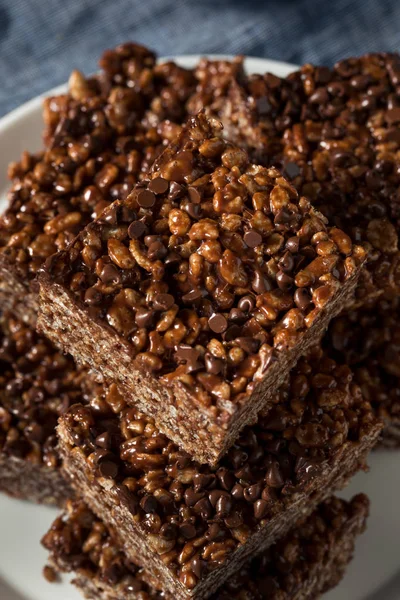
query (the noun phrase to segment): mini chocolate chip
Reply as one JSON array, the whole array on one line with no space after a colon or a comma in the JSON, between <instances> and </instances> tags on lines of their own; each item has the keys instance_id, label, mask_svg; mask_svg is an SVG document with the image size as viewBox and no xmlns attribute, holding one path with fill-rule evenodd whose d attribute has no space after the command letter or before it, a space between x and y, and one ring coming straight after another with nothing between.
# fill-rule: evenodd
<instances>
[{"instance_id":1,"label":"mini chocolate chip","mask_svg":"<svg viewBox=\"0 0 400 600\"><path fill-rule=\"evenodd\" d=\"M221 492L221 494L216 502L215 509L219 517L227 517L232 509L233 503L231 496L226 492Z\"/></svg>"},{"instance_id":2,"label":"mini chocolate chip","mask_svg":"<svg viewBox=\"0 0 400 600\"><path fill-rule=\"evenodd\" d=\"M141 221L133 221L128 228L128 235L133 239L137 239L141 237L146 231L147 228L145 224Z\"/></svg>"},{"instance_id":3,"label":"mini chocolate chip","mask_svg":"<svg viewBox=\"0 0 400 600\"><path fill-rule=\"evenodd\" d=\"M229 327L223 335L223 338L225 342L229 342L234 340L236 338L241 335L242 331L242 329L239 325L235 324L234 324Z\"/></svg>"},{"instance_id":4,"label":"mini chocolate chip","mask_svg":"<svg viewBox=\"0 0 400 600\"><path fill-rule=\"evenodd\" d=\"M224 364L222 360L215 357L209 353L206 353L204 359L207 372L213 374L217 375L218 374L223 370Z\"/></svg>"},{"instance_id":5,"label":"mini chocolate chip","mask_svg":"<svg viewBox=\"0 0 400 600\"><path fill-rule=\"evenodd\" d=\"M267 291L271 291L273 288L272 284L268 277L258 270L254 271L254 277L252 281L252 288L257 294L261 294Z\"/></svg>"},{"instance_id":6,"label":"mini chocolate chip","mask_svg":"<svg viewBox=\"0 0 400 600\"><path fill-rule=\"evenodd\" d=\"M209 540L214 541L219 540L217 539L222 539L225 537L225 533L221 527L218 523L213 523L209 525L209 527L206 536Z\"/></svg>"},{"instance_id":7,"label":"mini chocolate chip","mask_svg":"<svg viewBox=\"0 0 400 600\"><path fill-rule=\"evenodd\" d=\"M275 216L274 220L274 224L277 225L286 224L290 222L291 221L291 217L292 215L286 210L282 208Z\"/></svg>"},{"instance_id":8,"label":"mini chocolate chip","mask_svg":"<svg viewBox=\"0 0 400 600\"><path fill-rule=\"evenodd\" d=\"M234 529L240 527L243 523L243 518L240 514L239 512L235 511L235 512L226 517L224 521L225 525L230 529Z\"/></svg>"},{"instance_id":9,"label":"mini chocolate chip","mask_svg":"<svg viewBox=\"0 0 400 600\"><path fill-rule=\"evenodd\" d=\"M113 225L117 224L118 220L118 211L117 207L114 203L113 205L109 207L106 211L102 220L111 225Z\"/></svg>"},{"instance_id":10,"label":"mini chocolate chip","mask_svg":"<svg viewBox=\"0 0 400 600\"><path fill-rule=\"evenodd\" d=\"M144 239L144 242L147 247L149 247L152 243L161 241L161 239L159 235L156 235L152 234L150 235L146 235Z\"/></svg>"},{"instance_id":11,"label":"mini chocolate chip","mask_svg":"<svg viewBox=\"0 0 400 600\"><path fill-rule=\"evenodd\" d=\"M258 520L259 520L263 519L266 515L268 511L269 503L263 499L259 499L255 502L254 507L254 517Z\"/></svg>"},{"instance_id":12,"label":"mini chocolate chip","mask_svg":"<svg viewBox=\"0 0 400 600\"><path fill-rule=\"evenodd\" d=\"M248 230L244 235L244 241L248 247L253 248L257 247L258 246L262 243L262 237L260 233L254 230Z\"/></svg>"},{"instance_id":13,"label":"mini chocolate chip","mask_svg":"<svg viewBox=\"0 0 400 600\"><path fill-rule=\"evenodd\" d=\"M266 473L265 478L266 483L271 487L276 488L283 487L284 481L280 468L279 464L275 459L271 464Z\"/></svg>"},{"instance_id":14,"label":"mini chocolate chip","mask_svg":"<svg viewBox=\"0 0 400 600\"><path fill-rule=\"evenodd\" d=\"M231 494L234 499L237 500L242 500L244 497L244 489L242 485L238 483L236 483L231 490Z\"/></svg>"},{"instance_id":15,"label":"mini chocolate chip","mask_svg":"<svg viewBox=\"0 0 400 600\"><path fill-rule=\"evenodd\" d=\"M291 277L285 273L281 271L279 271L276 276L276 280L279 288L284 291L288 291L293 285L294 281L293 277Z\"/></svg>"},{"instance_id":16,"label":"mini chocolate chip","mask_svg":"<svg viewBox=\"0 0 400 600\"><path fill-rule=\"evenodd\" d=\"M303 288L298 288L295 292L294 296L294 300L297 306L300 310L305 311L310 305L312 300L311 296L307 290Z\"/></svg>"},{"instance_id":17,"label":"mini chocolate chip","mask_svg":"<svg viewBox=\"0 0 400 600\"><path fill-rule=\"evenodd\" d=\"M200 353L189 345L183 344L179 344L181 345L176 346L175 357L178 360L183 360L193 362L197 361L199 357Z\"/></svg>"},{"instance_id":18,"label":"mini chocolate chip","mask_svg":"<svg viewBox=\"0 0 400 600\"><path fill-rule=\"evenodd\" d=\"M184 210L188 213L190 217L196 220L200 218L202 214L202 212L201 205L188 202L183 206Z\"/></svg>"},{"instance_id":19,"label":"mini chocolate chip","mask_svg":"<svg viewBox=\"0 0 400 600\"><path fill-rule=\"evenodd\" d=\"M300 241L298 237L296 236L292 236L287 240L286 245L287 250L294 254L298 253L300 245Z\"/></svg>"},{"instance_id":20,"label":"mini chocolate chip","mask_svg":"<svg viewBox=\"0 0 400 600\"><path fill-rule=\"evenodd\" d=\"M116 266L112 264L108 263L109 264L105 264L101 271L100 276L100 280L107 285L114 283L115 284L119 284L121 280L120 274Z\"/></svg>"},{"instance_id":21,"label":"mini chocolate chip","mask_svg":"<svg viewBox=\"0 0 400 600\"><path fill-rule=\"evenodd\" d=\"M144 497L140 500L140 505L142 509L143 509L145 513L155 513L157 509L158 504L157 499L153 496L149 495Z\"/></svg>"},{"instance_id":22,"label":"mini chocolate chip","mask_svg":"<svg viewBox=\"0 0 400 600\"><path fill-rule=\"evenodd\" d=\"M193 506L206 495L203 491L195 492L193 488L187 488L185 491L184 498L186 505L189 507Z\"/></svg>"},{"instance_id":23,"label":"mini chocolate chip","mask_svg":"<svg viewBox=\"0 0 400 600\"><path fill-rule=\"evenodd\" d=\"M255 302L253 297L246 295L248 296L243 296L240 300L237 307L245 313L249 313L253 310L255 306Z\"/></svg>"},{"instance_id":24,"label":"mini chocolate chip","mask_svg":"<svg viewBox=\"0 0 400 600\"><path fill-rule=\"evenodd\" d=\"M171 294L165 293L161 293L163 294L158 294L154 300L153 305L153 306L156 310L160 310L164 311L167 310L172 307L175 301L173 296Z\"/></svg>"},{"instance_id":25,"label":"mini chocolate chip","mask_svg":"<svg viewBox=\"0 0 400 600\"><path fill-rule=\"evenodd\" d=\"M222 467L218 469L216 474L220 482L221 486L224 490L230 491L233 486L235 482L235 478L233 474L227 469L223 467Z\"/></svg>"},{"instance_id":26,"label":"mini chocolate chip","mask_svg":"<svg viewBox=\"0 0 400 600\"><path fill-rule=\"evenodd\" d=\"M181 261L181 257L177 252L173 251L169 252L164 261L164 264L167 265L176 263Z\"/></svg>"},{"instance_id":27,"label":"mini chocolate chip","mask_svg":"<svg viewBox=\"0 0 400 600\"><path fill-rule=\"evenodd\" d=\"M263 487L261 483L260 482L255 484L254 484L244 489L244 499L249 502L254 502L258 499L260 498Z\"/></svg>"},{"instance_id":28,"label":"mini chocolate chip","mask_svg":"<svg viewBox=\"0 0 400 600\"><path fill-rule=\"evenodd\" d=\"M170 183L170 186L168 198L171 200L175 200L182 196L184 196L183 195L185 191L184 187L178 183L174 181Z\"/></svg>"},{"instance_id":29,"label":"mini chocolate chip","mask_svg":"<svg viewBox=\"0 0 400 600\"><path fill-rule=\"evenodd\" d=\"M148 190L144 190L139 192L137 196L137 201L139 205L143 208L150 208L154 206L156 199L155 194L152 192Z\"/></svg>"},{"instance_id":30,"label":"mini chocolate chip","mask_svg":"<svg viewBox=\"0 0 400 600\"><path fill-rule=\"evenodd\" d=\"M192 289L187 293L182 296L182 301L186 303L189 303L194 302L202 298L202 294L200 290L198 289Z\"/></svg>"},{"instance_id":31,"label":"mini chocolate chip","mask_svg":"<svg viewBox=\"0 0 400 600\"><path fill-rule=\"evenodd\" d=\"M190 563L190 568L191 570L197 578L198 579L200 579L203 571L204 569L204 561L202 561L199 554L196 554L192 559Z\"/></svg>"},{"instance_id":32,"label":"mini chocolate chip","mask_svg":"<svg viewBox=\"0 0 400 600\"><path fill-rule=\"evenodd\" d=\"M193 477L194 488L196 492L200 490L201 489L206 489L213 485L216 480L216 476L213 474L208 474L198 473Z\"/></svg>"},{"instance_id":33,"label":"mini chocolate chip","mask_svg":"<svg viewBox=\"0 0 400 600\"><path fill-rule=\"evenodd\" d=\"M189 522L183 522L179 527L180 534L186 539L191 539L195 537L196 535L196 529L194 525Z\"/></svg>"},{"instance_id":34,"label":"mini chocolate chip","mask_svg":"<svg viewBox=\"0 0 400 600\"><path fill-rule=\"evenodd\" d=\"M290 252L287 251L282 258L278 261L278 265L281 270L285 272L290 272L293 270L294 264L294 260Z\"/></svg>"},{"instance_id":35,"label":"mini chocolate chip","mask_svg":"<svg viewBox=\"0 0 400 600\"><path fill-rule=\"evenodd\" d=\"M235 339L235 343L243 350L248 354L253 354L257 352L259 348L259 342L257 339L250 337L238 337Z\"/></svg>"},{"instance_id":36,"label":"mini chocolate chip","mask_svg":"<svg viewBox=\"0 0 400 600\"><path fill-rule=\"evenodd\" d=\"M226 330L228 325L227 320L223 315L219 313L214 313L208 320L208 324L211 330L216 333L222 333Z\"/></svg>"},{"instance_id":37,"label":"mini chocolate chip","mask_svg":"<svg viewBox=\"0 0 400 600\"><path fill-rule=\"evenodd\" d=\"M161 177L157 177L154 179L152 179L148 185L148 190L153 193L157 195L167 192L169 185L168 181Z\"/></svg>"},{"instance_id":38,"label":"mini chocolate chip","mask_svg":"<svg viewBox=\"0 0 400 600\"><path fill-rule=\"evenodd\" d=\"M240 321L245 321L247 318L244 312L241 310L237 308L232 308L229 314L229 320L232 321L237 321L242 322Z\"/></svg>"},{"instance_id":39,"label":"mini chocolate chip","mask_svg":"<svg viewBox=\"0 0 400 600\"><path fill-rule=\"evenodd\" d=\"M188 193L190 200L193 204L200 204L201 202L201 196L198 190L194 187L189 187L188 189Z\"/></svg>"},{"instance_id":40,"label":"mini chocolate chip","mask_svg":"<svg viewBox=\"0 0 400 600\"><path fill-rule=\"evenodd\" d=\"M171 540L175 539L178 535L178 528L176 524L170 523L165 523L161 528L159 533L164 539Z\"/></svg>"},{"instance_id":41,"label":"mini chocolate chip","mask_svg":"<svg viewBox=\"0 0 400 600\"><path fill-rule=\"evenodd\" d=\"M101 292L97 289L93 287L87 289L84 296L84 300L87 304L91 306L100 304L103 298L103 296Z\"/></svg>"},{"instance_id":42,"label":"mini chocolate chip","mask_svg":"<svg viewBox=\"0 0 400 600\"><path fill-rule=\"evenodd\" d=\"M105 430L105 432L97 436L95 440L95 444L99 447L108 450L111 448L111 436L109 432Z\"/></svg>"},{"instance_id":43,"label":"mini chocolate chip","mask_svg":"<svg viewBox=\"0 0 400 600\"><path fill-rule=\"evenodd\" d=\"M154 242L149 246L147 255L150 260L160 259L165 257L166 256L168 252L166 248L162 242L158 241Z\"/></svg>"},{"instance_id":44,"label":"mini chocolate chip","mask_svg":"<svg viewBox=\"0 0 400 600\"><path fill-rule=\"evenodd\" d=\"M108 460L103 460L99 462L98 467L100 473L102 477L114 479L117 475L118 473L118 466L114 461Z\"/></svg>"},{"instance_id":45,"label":"mini chocolate chip","mask_svg":"<svg viewBox=\"0 0 400 600\"><path fill-rule=\"evenodd\" d=\"M147 309L143 307L140 307L136 312L135 318L135 322L138 326L140 328L144 328L148 327L152 323L154 316L154 311L150 309Z\"/></svg>"},{"instance_id":46,"label":"mini chocolate chip","mask_svg":"<svg viewBox=\"0 0 400 600\"><path fill-rule=\"evenodd\" d=\"M205 497L201 499L193 506L193 510L203 518L203 519L208 520L212 517L213 511L212 507L208 499L208 498Z\"/></svg>"}]
</instances>

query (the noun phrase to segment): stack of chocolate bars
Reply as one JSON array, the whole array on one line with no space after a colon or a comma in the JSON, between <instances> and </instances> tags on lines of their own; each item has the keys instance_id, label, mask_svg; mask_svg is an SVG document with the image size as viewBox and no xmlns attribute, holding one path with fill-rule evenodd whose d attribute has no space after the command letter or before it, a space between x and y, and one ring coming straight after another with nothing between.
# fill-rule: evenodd
<instances>
[{"instance_id":1,"label":"stack of chocolate bars","mask_svg":"<svg viewBox=\"0 0 400 600\"><path fill-rule=\"evenodd\" d=\"M270 74L246 75L241 61L202 61L190 71L171 63L157 64L155 54L135 44L125 44L102 55L99 75L89 78L73 71L67 94L45 100L44 150L10 166L9 204L0 221L1 374L0 379L0 489L18 497L65 507L43 540L54 568L75 573L74 582L87 598L111 600L161 598L312 599L338 583L353 552L355 536L364 529L369 500L361 494L348 503L332 496L362 467L376 442L394 447L400 441L399 328L400 252L398 248L400 165L400 57L381 53L342 61L331 70L307 65L284 80Z\"/></svg>"}]
</instances>

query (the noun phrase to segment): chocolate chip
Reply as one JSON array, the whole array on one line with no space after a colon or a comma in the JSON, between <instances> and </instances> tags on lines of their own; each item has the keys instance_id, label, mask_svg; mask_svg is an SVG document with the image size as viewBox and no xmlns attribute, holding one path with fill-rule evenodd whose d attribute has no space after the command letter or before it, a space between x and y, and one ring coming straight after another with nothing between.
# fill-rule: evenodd
<instances>
[{"instance_id":1,"label":"chocolate chip","mask_svg":"<svg viewBox=\"0 0 400 600\"><path fill-rule=\"evenodd\" d=\"M135 322L138 326L140 328L145 328L151 325L153 321L154 317L154 312L153 310L140 307L140 308L137 309L135 317Z\"/></svg>"},{"instance_id":2,"label":"chocolate chip","mask_svg":"<svg viewBox=\"0 0 400 600\"><path fill-rule=\"evenodd\" d=\"M262 243L262 237L260 233L254 230L248 230L244 235L244 240L247 246L251 248L254 248L258 246Z\"/></svg>"},{"instance_id":3,"label":"chocolate chip","mask_svg":"<svg viewBox=\"0 0 400 600\"><path fill-rule=\"evenodd\" d=\"M148 190L153 193L157 195L163 194L168 191L169 185L168 181L161 177L157 177L154 179L152 179L148 185Z\"/></svg>"},{"instance_id":4,"label":"chocolate chip","mask_svg":"<svg viewBox=\"0 0 400 600\"><path fill-rule=\"evenodd\" d=\"M141 221L133 221L128 228L128 235L133 239L138 239L145 233L147 228L145 224Z\"/></svg>"},{"instance_id":5,"label":"chocolate chip","mask_svg":"<svg viewBox=\"0 0 400 600\"><path fill-rule=\"evenodd\" d=\"M116 284L120 283L121 279L120 273L115 265L109 263L105 264L100 273L100 278L104 284L108 285L112 284Z\"/></svg>"},{"instance_id":6,"label":"chocolate chip","mask_svg":"<svg viewBox=\"0 0 400 600\"><path fill-rule=\"evenodd\" d=\"M312 300L311 296L307 290L303 288L298 288L295 292L294 296L294 300L297 306L300 310L305 311L310 305Z\"/></svg>"},{"instance_id":7,"label":"chocolate chip","mask_svg":"<svg viewBox=\"0 0 400 600\"><path fill-rule=\"evenodd\" d=\"M202 298L202 294L200 290L198 289L192 289L187 293L182 296L182 298L183 302L188 303L196 302L198 300Z\"/></svg>"},{"instance_id":8,"label":"chocolate chip","mask_svg":"<svg viewBox=\"0 0 400 600\"><path fill-rule=\"evenodd\" d=\"M220 483L222 488L227 491L230 491L233 486L235 482L235 478L231 472L227 469L223 467L222 467L218 469L216 474Z\"/></svg>"},{"instance_id":9,"label":"chocolate chip","mask_svg":"<svg viewBox=\"0 0 400 600\"><path fill-rule=\"evenodd\" d=\"M108 450L111 448L111 436L109 432L105 430L105 432L97 436L95 440L95 444L99 447Z\"/></svg>"},{"instance_id":10,"label":"chocolate chip","mask_svg":"<svg viewBox=\"0 0 400 600\"><path fill-rule=\"evenodd\" d=\"M148 190L144 190L139 192L137 196L137 201L139 205L143 208L150 208L154 206L156 199L155 194L152 192Z\"/></svg>"},{"instance_id":11,"label":"chocolate chip","mask_svg":"<svg viewBox=\"0 0 400 600\"><path fill-rule=\"evenodd\" d=\"M153 306L156 310L160 310L165 311L172 307L175 301L173 296L171 294L165 293L161 293L163 294L158 294L154 300L153 305Z\"/></svg>"},{"instance_id":12,"label":"chocolate chip","mask_svg":"<svg viewBox=\"0 0 400 600\"><path fill-rule=\"evenodd\" d=\"M103 460L99 462L98 467L100 473L102 477L113 479L117 476L118 472L118 465L113 461L107 460Z\"/></svg>"},{"instance_id":13,"label":"chocolate chip","mask_svg":"<svg viewBox=\"0 0 400 600\"><path fill-rule=\"evenodd\" d=\"M237 307L245 313L249 313L253 310L255 306L255 302L252 296L243 296L240 300Z\"/></svg>"},{"instance_id":14,"label":"chocolate chip","mask_svg":"<svg viewBox=\"0 0 400 600\"><path fill-rule=\"evenodd\" d=\"M159 533L160 533L161 537L168 540L175 540L178 535L178 527L176 524L172 523L166 523L162 525L162 526Z\"/></svg>"},{"instance_id":15,"label":"chocolate chip","mask_svg":"<svg viewBox=\"0 0 400 600\"><path fill-rule=\"evenodd\" d=\"M185 361L189 363L196 363L199 357L200 353L195 349L188 345L182 344L176 346L175 359L179 361Z\"/></svg>"},{"instance_id":16,"label":"chocolate chip","mask_svg":"<svg viewBox=\"0 0 400 600\"><path fill-rule=\"evenodd\" d=\"M116 205L114 204L107 209L104 215L103 220L107 223L111 225L113 225L117 224L118 220L118 210Z\"/></svg>"},{"instance_id":17,"label":"chocolate chip","mask_svg":"<svg viewBox=\"0 0 400 600\"><path fill-rule=\"evenodd\" d=\"M205 497L201 499L193 506L193 510L204 519L208 520L212 517L213 511L212 507L208 499L208 498Z\"/></svg>"},{"instance_id":18,"label":"chocolate chip","mask_svg":"<svg viewBox=\"0 0 400 600\"><path fill-rule=\"evenodd\" d=\"M196 529L194 525L189 522L183 522L179 527L180 534L186 539L191 539L195 537L196 535Z\"/></svg>"},{"instance_id":19,"label":"chocolate chip","mask_svg":"<svg viewBox=\"0 0 400 600\"><path fill-rule=\"evenodd\" d=\"M260 498L262 490L263 487L261 483L256 483L244 489L244 499L249 502L254 502L258 499Z\"/></svg>"},{"instance_id":20,"label":"chocolate chip","mask_svg":"<svg viewBox=\"0 0 400 600\"><path fill-rule=\"evenodd\" d=\"M188 190L188 194L191 202L196 205L201 203L201 196L198 190L194 187L189 187Z\"/></svg>"},{"instance_id":21,"label":"chocolate chip","mask_svg":"<svg viewBox=\"0 0 400 600\"><path fill-rule=\"evenodd\" d=\"M293 236L288 239L286 243L286 247L290 252L295 254L299 252L300 242L299 238L297 236Z\"/></svg>"},{"instance_id":22,"label":"chocolate chip","mask_svg":"<svg viewBox=\"0 0 400 600\"><path fill-rule=\"evenodd\" d=\"M184 498L186 505L190 507L195 505L198 501L202 499L205 495L204 491L200 491L196 492L193 488L187 488L185 491Z\"/></svg>"},{"instance_id":23,"label":"chocolate chip","mask_svg":"<svg viewBox=\"0 0 400 600\"><path fill-rule=\"evenodd\" d=\"M261 520L262 519L266 516L268 512L269 504L268 502L262 499L258 499L254 504L254 516L257 520Z\"/></svg>"},{"instance_id":24,"label":"chocolate chip","mask_svg":"<svg viewBox=\"0 0 400 600\"><path fill-rule=\"evenodd\" d=\"M174 181L170 183L169 193L168 198L173 201L178 199L179 198L184 195L185 191L184 187L178 183Z\"/></svg>"},{"instance_id":25,"label":"chocolate chip","mask_svg":"<svg viewBox=\"0 0 400 600\"><path fill-rule=\"evenodd\" d=\"M254 277L252 281L252 288L257 294L261 294L265 292L273 289L272 284L268 277L258 270L255 270Z\"/></svg>"},{"instance_id":26,"label":"chocolate chip","mask_svg":"<svg viewBox=\"0 0 400 600\"><path fill-rule=\"evenodd\" d=\"M229 314L229 320L231 321L235 321L239 322L246 321L246 317L245 313L241 310L237 308L232 308Z\"/></svg>"},{"instance_id":27,"label":"chocolate chip","mask_svg":"<svg viewBox=\"0 0 400 600\"><path fill-rule=\"evenodd\" d=\"M285 272L290 272L293 270L294 264L294 260L290 252L286 252L282 258L278 261L278 265L281 270Z\"/></svg>"},{"instance_id":28,"label":"chocolate chip","mask_svg":"<svg viewBox=\"0 0 400 600\"><path fill-rule=\"evenodd\" d=\"M284 291L288 291L292 287L294 283L294 279L285 273L281 271L279 271L276 276L276 280L279 288Z\"/></svg>"},{"instance_id":29,"label":"chocolate chip","mask_svg":"<svg viewBox=\"0 0 400 600\"><path fill-rule=\"evenodd\" d=\"M234 499L237 500L242 500L244 497L244 489L242 485L238 483L236 483L231 490L231 494Z\"/></svg>"},{"instance_id":30,"label":"chocolate chip","mask_svg":"<svg viewBox=\"0 0 400 600\"><path fill-rule=\"evenodd\" d=\"M194 484L194 488L196 492L202 489L206 489L210 487L214 484L216 480L216 476L214 474L198 473L194 476L193 482Z\"/></svg>"},{"instance_id":31,"label":"chocolate chip","mask_svg":"<svg viewBox=\"0 0 400 600\"><path fill-rule=\"evenodd\" d=\"M237 337L234 342L248 354L253 354L257 352L259 347L259 342L257 339L250 337Z\"/></svg>"},{"instance_id":32,"label":"chocolate chip","mask_svg":"<svg viewBox=\"0 0 400 600\"><path fill-rule=\"evenodd\" d=\"M216 375L222 372L224 365L223 361L220 359L218 359L210 354L211 353L206 353L204 359L207 372Z\"/></svg>"},{"instance_id":33,"label":"chocolate chip","mask_svg":"<svg viewBox=\"0 0 400 600\"><path fill-rule=\"evenodd\" d=\"M202 214L202 212L201 205L192 203L188 203L186 204L185 204L184 208L191 218L195 219L196 220L200 218Z\"/></svg>"},{"instance_id":34,"label":"chocolate chip","mask_svg":"<svg viewBox=\"0 0 400 600\"><path fill-rule=\"evenodd\" d=\"M155 513L157 510L158 503L156 498L151 495L150 495L143 497L140 501L140 506L144 511L144 512L149 514L151 513Z\"/></svg>"},{"instance_id":35,"label":"chocolate chip","mask_svg":"<svg viewBox=\"0 0 400 600\"><path fill-rule=\"evenodd\" d=\"M268 485L274 488L279 488L284 486L284 480L280 468L279 464L275 459L271 464L266 473L265 480Z\"/></svg>"},{"instance_id":36,"label":"chocolate chip","mask_svg":"<svg viewBox=\"0 0 400 600\"><path fill-rule=\"evenodd\" d=\"M166 248L162 243L163 242L156 241L158 242L154 242L149 246L148 251L148 258L151 260L155 260L164 258L166 256L168 252Z\"/></svg>"},{"instance_id":37,"label":"chocolate chip","mask_svg":"<svg viewBox=\"0 0 400 600\"><path fill-rule=\"evenodd\" d=\"M208 319L208 323L211 330L216 333L222 333L226 330L228 325L227 320L223 315L219 313L215 313Z\"/></svg>"}]
</instances>

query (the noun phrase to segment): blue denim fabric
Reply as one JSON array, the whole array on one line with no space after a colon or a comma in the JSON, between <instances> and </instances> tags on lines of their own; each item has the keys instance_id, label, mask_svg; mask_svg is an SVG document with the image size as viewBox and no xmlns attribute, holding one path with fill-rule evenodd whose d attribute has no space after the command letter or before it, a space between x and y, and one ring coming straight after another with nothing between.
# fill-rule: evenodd
<instances>
[{"instance_id":1,"label":"blue denim fabric","mask_svg":"<svg viewBox=\"0 0 400 600\"><path fill-rule=\"evenodd\" d=\"M193 53L239 53L276 59L294 63L314 62L331 64L342 57L380 50L398 50L400 45L400 0L141 0L0 0L0 116L28 99L66 80L73 67L88 73L93 72L102 50L127 40L135 40L151 47L160 55L175 55Z\"/></svg>"}]
</instances>

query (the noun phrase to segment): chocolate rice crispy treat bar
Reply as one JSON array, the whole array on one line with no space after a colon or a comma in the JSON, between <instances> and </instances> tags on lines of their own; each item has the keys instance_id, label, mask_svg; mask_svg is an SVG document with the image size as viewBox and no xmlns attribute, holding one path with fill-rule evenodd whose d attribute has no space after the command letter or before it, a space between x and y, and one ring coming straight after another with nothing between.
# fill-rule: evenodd
<instances>
[{"instance_id":1,"label":"chocolate rice crispy treat bar","mask_svg":"<svg viewBox=\"0 0 400 600\"><path fill-rule=\"evenodd\" d=\"M249 164L246 152L222 140L218 123L210 123L203 114L191 120L183 132L155 164L149 179L141 182L124 202L115 202L98 220L88 226L68 249L50 258L41 277L41 305L40 328L57 344L102 375L107 383L116 382L128 402L154 418L159 428L201 462L215 464L236 439L243 426L254 421L259 411L271 405L271 398L301 354L322 335L330 319L339 312L353 290L366 253L339 229L329 227L324 219L276 170Z\"/></svg>"},{"instance_id":2,"label":"chocolate rice crispy treat bar","mask_svg":"<svg viewBox=\"0 0 400 600\"><path fill-rule=\"evenodd\" d=\"M77 370L71 358L62 355L46 339L39 336L31 329L21 322L7 315L1 317L0 330L0 490L12 496L41 503L61 505L73 493L60 469L60 462L56 448L57 440L55 430L58 416L68 409L71 404L84 401L86 397L83 388L83 383L86 378L85 372Z\"/></svg>"},{"instance_id":3,"label":"chocolate rice crispy treat bar","mask_svg":"<svg viewBox=\"0 0 400 600\"><path fill-rule=\"evenodd\" d=\"M368 268L357 291L357 306L372 302L383 295L400 291L400 255L398 241L400 206L399 198L400 178L399 158L400 130L400 55L380 53L339 61L333 69L308 65L282 80L270 74L249 76L245 82L236 78L219 115L224 124L229 123L229 135L235 141L249 147L258 160L282 168L284 175L290 179L300 194L304 194L332 223L345 231L353 240L364 243L369 250Z\"/></svg>"},{"instance_id":4,"label":"chocolate rice crispy treat bar","mask_svg":"<svg viewBox=\"0 0 400 600\"><path fill-rule=\"evenodd\" d=\"M356 310L339 317L332 322L325 344L330 347L335 356L346 360L353 368L357 382L360 386L364 397L370 401L377 415L385 424L379 446L390 447L400 447L400 308L398 299L390 302L381 300L373 310Z\"/></svg>"},{"instance_id":5,"label":"chocolate rice crispy treat bar","mask_svg":"<svg viewBox=\"0 0 400 600\"><path fill-rule=\"evenodd\" d=\"M34 277L48 256L66 247L80 230L114 200L126 197L163 148L163 144L176 135L186 115L185 100L195 90L196 79L192 73L172 63L157 65L155 54L137 44L124 44L111 51L106 51L100 61L101 73L86 80L81 73L74 71L71 75L68 94L46 99L44 107L46 149L36 155L25 152L20 162L11 164L8 172L12 183L9 195L9 206L0 219L0 299L3 309L10 309L31 326L35 326L38 307L37 291L33 284Z\"/></svg>"},{"instance_id":6,"label":"chocolate rice crispy treat bar","mask_svg":"<svg viewBox=\"0 0 400 600\"><path fill-rule=\"evenodd\" d=\"M60 419L58 430L63 465L76 492L105 524L113 529L128 558L151 571L162 587L176 598L206 598L240 569L247 559L261 552L287 533L302 516L308 515L336 489L343 487L354 473L365 464L365 457L380 435L381 423L374 417L370 403L364 400L348 366L336 364L316 346L307 358L300 359L289 380L275 395L273 408L260 416L257 424L244 430L238 440L216 467L201 466L158 431L153 421L135 408L128 407L114 385L105 397L94 398L88 406L75 405Z\"/></svg>"},{"instance_id":7,"label":"chocolate rice crispy treat bar","mask_svg":"<svg viewBox=\"0 0 400 600\"><path fill-rule=\"evenodd\" d=\"M333 497L320 505L307 519L302 519L287 536L240 570L218 593L212 596L213 600L233 598L241 600L313 600L339 583L353 554L356 537L364 531L369 509L369 501L365 495L359 494L349 502ZM51 562L62 571L75 573L73 582L86 598L97 600L147 600L173 597L157 589L157 581L153 581L145 571L127 559L111 531L80 501L69 501L64 514L57 518L41 542L49 550Z\"/></svg>"}]
</instances>

